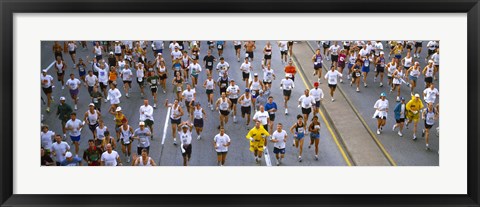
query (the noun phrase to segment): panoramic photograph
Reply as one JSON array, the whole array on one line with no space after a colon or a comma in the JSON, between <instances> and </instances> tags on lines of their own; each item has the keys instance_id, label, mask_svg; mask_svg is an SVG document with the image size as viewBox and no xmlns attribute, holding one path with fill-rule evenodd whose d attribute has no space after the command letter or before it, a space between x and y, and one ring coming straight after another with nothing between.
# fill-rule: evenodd
<instances>
[{"instance_id":1,"label":"panoramic photograph","mask_svg":"<svg viewBox=\"0 0 480 207\"><path fill-rule=\"evenodd\" d=\"M41 126L40 154L42 166L223 166L234 167L247 166L302 167L325 166L439 166L440 111L439 84L439 41L431 40L230 40L105 40L59 40L41 42L40 94Z\"/></svg>"}]
</instances>

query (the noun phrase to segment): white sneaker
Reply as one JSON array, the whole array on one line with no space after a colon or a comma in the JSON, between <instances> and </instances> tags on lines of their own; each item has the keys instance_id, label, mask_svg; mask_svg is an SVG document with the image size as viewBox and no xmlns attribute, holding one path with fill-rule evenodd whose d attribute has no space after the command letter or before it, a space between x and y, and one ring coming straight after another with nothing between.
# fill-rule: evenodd
<instances>
[{"instance_id":1,"label":"white sneaker","mask_svg":"<svg viewBox=\"0 0 480 207\"><path fill-rule=\"evenodd\" d=\"M126 93L126 97L129 98L129 93Z\"/></svg>"},{"instance_id":2,"label":"white sneaker","mask_svg":"<svg viewBox=\"0 0 480 207\"><path fill-rule=\"evenodd\" d=\"M340 79L340 83L343 83L343 79Z\"/></svg>"},{"instance_id":3,"label":"white sneaker","mask_svg":"<svg viewBox=\"0 0 480 207\"><path fill-rule=\"evenodd\" d=\"M360 92L359 88L357 86L356 92Z\"/></svg>"},{"instance_id":4,"label":"white sneaker","mask_svg":"<svg viewBox=\"0 0 480 207\"><path fill-rule=\"evenodd\" d=\"M74 107L74 110L77 110L78 109L76 104Z\"/></svg>"},{"instance_id":5,"label":"white sneaker","mask_svg":"<svg viewBox=\"0 0 480 207\"><path fill-rule=\"evenodd\" d=\"M430 144L426 144L426 150L430 150L429 145Z\"/></svg>"},{"instance_id":6,"label":"white sneaker","mask_svg":"<svg viewBox=\"0 0 480 207\"><path fill-rule=\"evenodd\" d=\"M285 115L288 115L288 109L285 109Z\"/></svg>"},{"instance_id":7,"label":"white sneaker","mask_svg":"<svg viewBox=\"0 0 480 207\"><path fill-rule=\"evenodd\" d=\"M163 91L164 95L166 92L164 89Z\"/></svg>"},{"instance_id":8,"label":"white sneaker","mask_svg":"<svg viewBox=\"0 0 480 207\"><path fill-rule=\"evenodd\" d=\"M383 83L381 81L379 85L381 87L383 87Z\"/></svg>"},{"instance_id":9,"label":"white sneaker","mask_svg":"<svg viewBox=\"0 0 480 207\"><path fill-rule=\"evenodd\" d=\"M374 77L374 82L376 82L377 78L378 77Z\"/></svg>"},{"instance_id":10,"label":"white sneaker","mask_svg":"<svg viewBox=\"0 0 480 207\"><path fill-rule=\"evenodd\" d=\"M62 90L64 90L64 86L62 86Z\"/></svg>"},{"instance_id":11,"label":"white sneaker","mask_svg":"<svg viewBox=\"0 0 480 207\"><path fill-rule=\"evenodd\" d=\"M399 130L398 134L401 138L403 135Z\"/></svg>"},{"instance_id":12,"label":"white sneaker","mask_svg":"<svg viewBox=\"0 0 480 207\"><path fill-rule=\"evenodd\" d=\"M236 123L237 123L237 120L235 115L233 118L233 122Z\"/></svg>"},{"instance_id":13,"label":"white sneaker","mask_svg":"<svg viewBox=\"0 0 480 207\"><path fill-rule=\"evenodd\" d=\"M317 160L318 162L319 158L318 155L315 155L315 160Z\"/></svg>"},{"instance_id":14,"label":"white sneaker","mask_svg":"<svg viewBox=\"0 0 480 207\"><path fill-rule=\"evenodd\" d=\"M255 157L255 160L258 165L259 162L259 158L257 157Z\"/></svg>"},{"instance_id":15,"label":"white sneaker","mask_svg":"<svg viewBox=\"0 0 480 207\"><path fill-rule=\"evenodd\" d=\"M298 158L299 163L300 162L302 162L302 157L300 155Z\"/></svg>"},{"instance_id":16,"label":"white sneaker","mask_svg":"<svg viewBox=\"0 0 480 207\"><path fill-rule=\"evenodd\" d=\"M415 134L414 134L412 139L415 141L417 138Z\"/></svg>"},{"instance_id":17,"label":"white sneaker","mask_svg":"<svg viewBox=\"0 0 480 207\"><path fill-rule=\"evenodd\" d=\"M322 83L320 78L318 79L317 79L320 85Z\"/></svg>"},{"instance_id":18,"label":"white sneaker","mask_svg":"<svg viewBox=\"0 0 480 207\"><path fill-rule=\"evenodd\" d=\"M380 131L381 130L377 129L377 135L380 135Z\"/></svg>"},{"instance_id":19,"label":"white sneaker","mask_svg":"<svg viewBox=\"0 0 480 207\"><path fill-rule=\"evenodd\" d=\"M177 145L176 138L174 138L173 144L176 145Z\"/></svg>"},{"instance_id":20,"label":"white sneaker","mask_svg":"<svg viewBox=\"0 0 480 207\"><path fill-rule=\"evenodd\" d=\"M365 82L364 85L364 87L367 87L368 86Z\"/></svg>"},{"instance_id":21,"label":"white sneaker","mask_svg":"<svg viewBox=\"0 0 480 207\"><path fill-rule=\"evenodd\" d=\"M158 105L154 104L153 108L156 108L157 106Z\"/></svg>"},{"instance_id":22,"label":"white sneaker","mask_svg":"<svg viewBox=\"0 0 480 207\"><path fill-rule=\"evenodd\" d=\"M392 128L392 131L395 131L396 127L397 127L395 123Z\"/></svg>"},{"instance_id":23,"label":"white sneaker","mask_svg":"<svg viewBox=\"0 0 480 207\"><path fill-rule=\"evenodd\" d=\"M130 156L127 156L127 163L130 163Z\"/></svg>"},{"instance_id":24,"label":"white sneaker","mask_svg":"<svg viewBox=\"0 0 480 207\"><path fill-rule=\"evenodd\" d=\"M107 99L105 99L104 102L107 103Z\"/></svg>"},{"instance_id":25,"label":"white sneaker","mask_svg":"<svg viewBox=\"0 0 480 207\"><path fill-rule=\"evenodd\" d=\"M336 100L333 98L330 100L333 102Z\"/></svg>"},{"instance_id":26,"label":"white sneaker","mask_svg":"<svg viewBox=\"0 0 480 207\"><path fill-rule=\"evenodd\" d=\"M50 112L50 108L48 106L46 109L46 112Z\"/></svg>"},{"instance_id":27,"label":"white sneaker","mask_svg":"<svg viewBox=\"0 0 480 207\"><path fill-rule=\"evenodd\" d=\"M280 165L279 160L276 160L276 165L279 166Z\"/></svg>"},{"instance_id":28,"label":"white sneaker","mask_svg":"<svg viewBox=\"0 0 480 207\"><path fill-rule=\"evenodd\" d=\"M200 140L201 139L201 135L198 135L197 138L197 140Z\"/></svg>"}]
</instances>

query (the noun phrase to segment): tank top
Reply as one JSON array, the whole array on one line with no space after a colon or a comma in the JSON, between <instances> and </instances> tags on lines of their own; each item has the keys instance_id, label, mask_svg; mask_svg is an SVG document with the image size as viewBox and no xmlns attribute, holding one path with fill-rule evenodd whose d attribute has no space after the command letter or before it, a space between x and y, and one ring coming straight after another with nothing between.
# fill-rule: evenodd
<instances>
[{"instance_id":1,"label":"tank top","mask_svg":"<svg viewBox=\"0 0 480 207\"><path fill-rule=\"evenodd\" d=\"M179 116L180 114L180 113L179 109L180 105L177 105L176 109L173 105L172 108L172 112L170 117L175 120L177 120L181 118L182 117L174 118L174 116Z\"/></svg>"},{"instance_id":2,"label":"tank top","mask_svg":"<svg viewBox=\"0 0 480 207\"><path fill-rule=\"evenodd\" d=\"M75 44L73 43L68 43L68 48L70 52L71 50L71 52L75 51Z\"/></svg>"},{"instance_id":3,"label":"tank top","mask_svg":"<svg viewBox=\"0 0 480 207\"><path fill-rule=\"evenodd\" d=\"M271 55L272 53L272 47L271 46L269 47L266 46L265 49L266 55Z\"/></svg>"},{"instance_id":4,"label":"tank top","mask_svg":"<svg viewBox=\"0 0 480 207\"><path fill-rule=\"evenodd\" d=\"M385 58L384 57L380 57L380 62L379 67L384 68L385 66Z\"/></svg>"},{"instance_id":5,"label":"tank top","mask_svg":"<svg viewBox=\"0 0 480 207\"><path fill-rule=\"evenodd\" d=\"M98 116L97 112L95 109L93 113L90 112L90 110L86 111L88 112L88 119L90 123L90 125L94 125L97 124Z\"/></svg>"},{"instance_id":6,"label":"tank top","mask_svg":"<svg viewBox=\"0 0 480 207\"><path fill-rule=\"evenodd\" d=\"M403 72L402 70L398 71L397 69L397 74L396 74L394 78L393 76L393 83L396 84L400 84L401 82L401 77L403 77Z\"/></svg>"},{"instance_id":7,"label":"tank top","mask_svg":"<svg viewBox=\"0 0 480 207\"><path fill-rule=\"evenodd\" d=\"M188 67L190 64L190 59L187 55L186 57L182 56L182 60L184 67L184 68L188 68Z\"/></svg>"},{"instance_id":8,"label":"tank top","mask_svg":"<svg viewBox=\"0 0 480 207\"><path fill-rule=\"evenodd\" d=\"M195 107L194 113L192 114L194 114L194 118L197 119L203 119L203 117L202 108L198 109Z\"/></svg>"},{"instance_id":9,"label":"tank top","mask_svg":"<svg viewBox=\"0 0 480 207\"><path fill-rule=\"evenodd\" d=\"M349 62L351 65L355 64L356 60L356 56L352 55L350 55L349 58Z\"/></svg>"},{"instance_id":10,"label":"tank top","mask_svg":"<svg viewBox=\"0 0 480 207\"><path fill-rule=\"evenodd\" d=\"M126 63L123 59L123 61L118 61L118 65L120 68L120 70L123 70L125 67Z\"/></svg>"},{"instance_id":11,"label":"tank top","mask_svg":"<svg viewBox=\"0 0 480 207\"><path fill-rule=\"evenodd\" d=\"M429 67L427 64L427 69L425 75L425 77L433 77L433 75L434 67L432 66L433 67Z\"/></svg>"},{"instance_id":12,"label":"tank top","mask_svg":"<svg viewBox=\"0 0 480 207\"><path fill-rule=\"evenodd\" d=\"M305 130L304 130L303 126L304 128L304 124L302 123L301 127L297 122L295 129L298 135L299 134L303 134Z\"/></svg>"},{"instance_id":13,"label":"tank top","mask_svg":"<svg viewBox=\"0 0 480 207\"><path fill-rule=\"evenodd\" d=\"M214 88L214 82L212 78L212 80L208 80L207 78L206 83L206 89L209 90L213 90Z\"/></svg>"},{"instance_id":14,"label":"tank top","mask_svg":"<svg viewBox=\"0 0 480 207\"><path fill-rule=\"evenodd\" d=\"M62 60L59 64L56 62L55 65L57 69L58 73L63 73L63 71L64 65Z\"/></svg>"},{"instance_id":15,"label":"tank top","mask_svg":"<svg viewBox=\"0 0 480 207\"><path fill-rule=\"evenodd\" d=\"M412 66L412 62L413 58L411 57L409 58L405 58L404 61L404 66L407 67L411 67Z\"/></svg>"},{"instance_id":16,"label":"tank top","mask_svg":"<svg viewBox=\"0 0 480 207\"><path fill-rule=\"evenodd\" d=\"M166 67L164 65L163 67L161 66L157 67L159 68L159 72L164 73L166 71Z\"/></svg>"},{"instance_id":17,"label":"tank top","mask_svg":"<svg viewBox=\"0 0 480 207\"><path fill-rule=\"evenodd\" d=\"M411 70L409 75L415 77L419 77L420 76L420 72L421 71L417 70L417 68L413 68L415 69Z\"/></svg>"},{"instance_id":18,"label":"tank top","mask_svg":"<svg viewBox=\"0 0 480 207\"><path fill-rule=\"evenodd\" d=\"M141 68L136 71L137 79L138 81L142 82L144 77L144 72L143 68Z\"/></svg>"},{"instance_id":19,"label":"tank top","mask_svg":"<svg viewBox=\"0 0 480 207\"><path fill-rule=\"evenodd\" d=\"M368 68L370 64L370 60L367 58L365 58L363 66L364 68Z\"/></svg>"},{"instance_id":20,"label":"tank top","mask_svg":"<svg viewBox=\"0 0 480 207\"><path fill-rule=\"evenodd\" d=\"M100 55L102 55L101 49L100 45L99 47L95 46L94 48L95 52L95 54L99 56Z\"/></svg>"},{"instance_id":21,"label":"tank top","mask_svg":"<svg viewBox=\"0 0 480 207\"><path fill-rule=\"evenodd\" d=\"M253 79L251 86L251 90L260 90L260 85L261 87L260 82L259 80L255 81Z\"/></svg>"},{"instance_id":22,"label":"tank top","mask_svg":"<svg viewBox=\"0 0 480 207\"><path fill-rule=\"evenodd\" d=\"M228 110L229 104L227 100L224 101L223 99L220 99L219 109L223 111L224 111Z\"/></svg>"},{"instance_id":23,"label":"tank top","mask_svg":"<svg viewBox=\"0 0 480 207\"><path fill-rule=\"evenodd\" d=\"M435 109L434 109L431 111L428 110L428 108L426 110L427 112L426 113L425 120L428 125L434 125L435 121L434 119L435 115Z\"/></svg>"},{"instance_id":24,"label":"tank top","mask_svg":"<svg viewBox=\"0 0 480 207\"><path fill-rule=\"evenodd\" d=\"M122 139L125 144L129 144L130 142L130 138L132 135L131 130L130 132L130 127L129 125L125 131L122 125L120 128L121 130L120 138Z\"/></svg>"},{"instance_id":25,"label":"tank top","mask_svg":"<svg viewBox=\"0 0 480 207\"><path fill-rule=\"evenodd\" d=\"M122 121L125 117L126 116L122 113L120 116L117 112L117 114L115 114L115 124L118 126L122 124Z\"/></svg>"},{"instance_id":26,"label":"tank top","mask_svg":"<svg viewBox=\"0 0 480 207\"><path fill-rule=\"evenodd\" d=\"M397 63L393 64L390 64L389 69L388 67L388 72L387 76L392 76L394 71L395 71L397 67Z\"/></svg>"},{"instance_id":27,"label":"tank top","mask_svg":"<svg viewBox=\"0 0 480 207\"><path fill-rule=\"evenodd\" d=\"M144 161L142 155L141 157L140 155L139 160L138 166L151 166L151 157L148 157L146 164L144 164Z\"/></svg>"},{"instance_id":28,"label":"tank top","mask_svg":"<svg viewBox=\"0 0 480 207\"><path fill-rule=\"evenodd\" d=\"M115 49L114 49L116 54L120 54L121 52L121 46L117 44L116 46L115 44Z\"/></svg>"},{"instance_id":29,"label":"tank top","mask_svg":"<svg viewBox=\"0 0 480 207\"><path fill-rule=\"evenodd\" d=\"M225 79L221 78L220 80L220 84L221 86L219 87L223 88L226 88L228 84L229 80L228 78Z\"/></svg>"},{"instance_id":30,"label":"tank top","mask_svg":"<svg viewBox=\"0 0 480 207\"><path fill-rule=\"evenodd\" d=\"M251 106L252 101L251 103L251 97L252 99L251 94L247 99L247 96L244 96L243 103L244 104L240 104L242 105L240 106L247 107Z\"/></svg>"},{"instance_id":31,"label":"tank top","mask_svg":"<svg viewBox=\"0 0 480 207\"><path fill-rule=\"evenodd\" d=\"M315 63L321 63L323 59L323 58L321 54L317 55L316 53L315 58Z\"/></svg>"},{"instance_id":32,"label":"tank top","mask_svg":"<svg viewBox=\"0 0 480 207\"><path fill-rule=\"evenodd\" d=\"M108 128L104 126L104 128L97 127L96 130L97 137L99 140L103 140L105 136L104 137L104 133L107 129Z\"/></svg>"}]
</instances>

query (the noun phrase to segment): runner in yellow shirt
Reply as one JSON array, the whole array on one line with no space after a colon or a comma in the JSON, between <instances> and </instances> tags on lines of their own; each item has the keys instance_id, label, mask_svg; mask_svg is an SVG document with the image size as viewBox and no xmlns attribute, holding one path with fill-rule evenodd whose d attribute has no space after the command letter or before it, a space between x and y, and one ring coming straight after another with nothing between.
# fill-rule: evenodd
<instances>
[{"instance_id":1,"label":"runner in yellow shirt","mask_svg":"<svg viewBox=\"0 0 480 207\"><path fill-rule=\"evenodd\" d=\"M256 163L258 164L259 163L262 156L262 152L263 152L265 147L264 145L265 141L270 135L263 127L261 123L262 122L256 121L255 126L255 127L250 130L246 136L246 138L250 140L250 149L254 154Z\"/></svg>"},{"instance_id":2,"label":"runner in yellow shirt","mask_svg":"<svg viewBox=\"0 0 480 207\"><path fill-rule=\"evenodd\" d=\"M413 120L414 124L413 135L413 140L417 140L416 136L417 124L419 120L420 116L420 110L424 108L424 106L420 98L420 95L418 94L414 94L416 95L411 97L413 98L406 104L406 108L407 112L406 116L408 120L406 123L406 127L408 130L408 124L410 124Z\"/></svg>"}]
</instances>

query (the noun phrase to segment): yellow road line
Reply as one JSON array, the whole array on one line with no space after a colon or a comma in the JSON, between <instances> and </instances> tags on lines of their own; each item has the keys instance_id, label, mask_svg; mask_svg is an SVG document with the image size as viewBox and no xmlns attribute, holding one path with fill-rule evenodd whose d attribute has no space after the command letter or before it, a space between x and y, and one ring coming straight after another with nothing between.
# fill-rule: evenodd
<instances>
[{"instance_id":1,"label":"yellow road line","mask_svg":"<svg viewBox=\"0 0 480 207\"><path fill-rule=\"evenodd\" d=\"M330 125L327 121L322 111L321 110L317 110L319 111L321 116L324 121L327 128L331 134L333 139L339 150L346 163L348 166L352 166L352 165L345 152L341 146L340 143L337 138ZM307 89L310 89L308 84L307 83L307 82L302 74L302 72L298 72L299 75L300 73L300 76L304 84ZM299 68L295 60L294 61L292 57L292 61L297 69L299 69Z\"/></svg>"},{"instance_id":2,"label":"yellow road line","mask_svg":"<svg viewBox=\"0 0 480 207\"><path fill-rule=\"evenodd\" d=\"M342 88L338 87L339 90L345 98L347 102L351 107L354 111L359 119L362 123L381 150L386 157L392 165L393 166L397 166L396 162L393 159L386 149L384 147L380 140L379 140L375 134L370 128L364 119L360 114L351 101L346 95L343 91ZM311 44L307 41L307 44L312 51L314 51L314 50ZM327 72L329 70L325 68L324 68ZM304 83L306 84L305 80ZM327 63L324 64L327 65Z\"/></svg>"}]
</instances>

